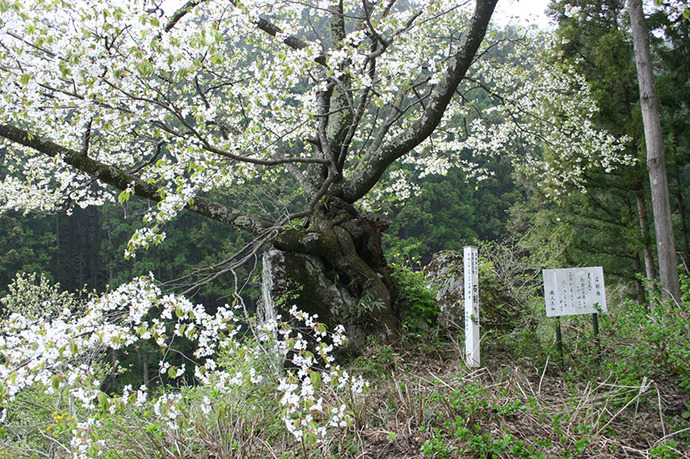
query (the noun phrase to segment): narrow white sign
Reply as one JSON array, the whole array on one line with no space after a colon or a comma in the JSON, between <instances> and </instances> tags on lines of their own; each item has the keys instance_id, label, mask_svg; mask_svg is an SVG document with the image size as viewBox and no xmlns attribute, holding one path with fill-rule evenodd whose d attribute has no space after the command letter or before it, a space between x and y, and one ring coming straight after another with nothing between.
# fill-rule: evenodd
<instances>
[{"instance_id":1,"label":"narrow white sign","mask_svg":"<svg viewBox=\"0 0 690 459\"><path fill-rule=\"evenodd\" d=\"M478 251L477 247L471 246L464 247L464 270L465 292L465 337L466 359L468 366L478 367L480 364L480 338L479 315L478 266Z\"/></svg>"},{"instance_id":2,"label":"narrow white sign","mask_svg":"<svg viewBox=\"0 0 690 459\"><path fill-rule=\"evenodd\" d=\"M603 271L602 267L589 267L585 268L557 269L543 270L544 289L546 305L546 315L550 317L569 315L590 314L607 311Z\"/></svg>"}]
</instances>

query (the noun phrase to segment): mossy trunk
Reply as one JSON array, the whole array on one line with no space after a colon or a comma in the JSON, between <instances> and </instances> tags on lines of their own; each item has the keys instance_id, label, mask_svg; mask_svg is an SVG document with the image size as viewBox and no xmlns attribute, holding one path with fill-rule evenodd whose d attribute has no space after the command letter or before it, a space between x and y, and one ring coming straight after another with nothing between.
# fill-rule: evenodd
<instances>
[{"instance_id":1,"label":"mossy trunk","mask_svg":"<svg viewBox=\"0 0 690 459\"><path fill-rule=\"evenodd\" d=\"M326 197L319 203L305 229L301 230L292 229L275 243L275 247L264 254L263 288L264 316L271 319L272 308L285 318L289 309L294 305L299 309L319 316L319 320L332 329L339 324L345 325L349 337L350 348L355 351L362 345L367 334L390 341L399 325L399 319L395 309L396 290L381 248L381 234L388 226L386 222L361 216L348 204L334 197Z\"/></svg>"}]
</instances>

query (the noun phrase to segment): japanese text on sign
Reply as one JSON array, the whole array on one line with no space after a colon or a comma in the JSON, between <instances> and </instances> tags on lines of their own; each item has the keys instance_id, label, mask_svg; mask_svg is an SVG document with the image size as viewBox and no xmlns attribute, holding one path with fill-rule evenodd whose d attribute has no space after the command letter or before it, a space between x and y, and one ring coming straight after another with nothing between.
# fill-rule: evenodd
<instances>
[{"instance_id":1,"label":"japanese text on sign","mask_svg":"<svg viewBox=\"0 0 690 459\"><path fill-rule=\"evenodd\" d=\"M589 314L607 311L603 271L602 267L590 267L586 268L557 269L543 270L544 288L546 307L546 316L551 317L569 315Z\"/></svg>"},{"instance_id":2,"label":"japanese text on sign","mask_svg":"<svg viewBox=\"0 0 690 459\"><path fill-rule=\"evenodd\" d=\"M480 338L479 315L478 265L479 263L478 256L478 251L477 247L471 246L464 247L464 268L465 290L465 333L466 355L468 366L480 366Z\"/></svg>"}]
</instances>

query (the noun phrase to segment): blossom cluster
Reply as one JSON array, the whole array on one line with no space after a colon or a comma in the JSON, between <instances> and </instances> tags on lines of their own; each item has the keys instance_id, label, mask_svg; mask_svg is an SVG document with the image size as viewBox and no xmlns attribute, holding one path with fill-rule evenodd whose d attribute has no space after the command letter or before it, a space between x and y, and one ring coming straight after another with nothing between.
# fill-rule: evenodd
<instances>
[{"instance_id":1,"label":"blossom cluster","mask_svg":"<svg viewBox=\"0 0 690 459\"><path fill-rule=\"evenodd\" d=\"M446 71L449 57L460 49L468 22L468 2L414 0L405 8L372 4L367 22L349 21L340 43L317 34L337 3L326 1L227 1L201 2L173 22L174 2L122 1L114 8L109 1L42 2L38 0L14 3L2 0L0 4L0 76L11 83L0 88L0 121L23 126L77 151L85 149L84 138L90 139L84 154L122 169L136 171L142 180L157 185L161 203L146 216L145 226L132 236L126 255L164 240L163 226L198 194L271 176L260 163L282 158L296 161L286 170L297 177L308 167L299 163L324 154L304 140L314 137L323 116L320 96L334 87L346 89L342 110L361 110L342 175L356 177L379 144L407 132ZM595 166L608 170L632 160L622 153L625 139L616 139L594 126L596 108L585 81L552 53L549 42L535 37L486 43L477 61L433 136L402 159L420 175L443 173L457 165L478 178L489 174L469 158L492 154L508 155L536 176L549 195L556 196L571 185L583 188L585 172ZM3 208L44 210L60 205L65 197L81 205L98 204L114 197L65 165L61 158L44 157L21 147L11 146L4 165L9 172L0 187ZM402 172L398 171L376 191L404 197L416 191ZM341 3L347 19L361 16L361 2L348 0ZM275 34L264 33L257 25L270 17ZM372 49L372 36L380 37L381 43ZM487 92L494 103L486 108ZM301 45L286 46L288 39Z\"/></svg>"},{"instance_id":2,"label":"blossom cluster","mask_svg":"<svg viewBox=\"0 0 690 459\"><path fill-rule=\"evenodd\" d=\"M353 376L336 364L332 353L334 348L344 344L346 340L344 326L339 326L328 334L325 325L317 322L318 316L305 313L293 306L289 312L291 320L269 325L268 332L272 329L281 337L276 343L279 353L288 357L290 369L280 378L278 389L282 394L281 404L284 408L283 419L289 431L298 439L313 443L325 438L330 429L346 428L351 426L351 417L346 403L328 404L323 394L324 388L340 392L347 391L348 398L361 396L368 388L367 382L360 376Z\"/></svg>"},{"instance_id":3,"label":"blossom cluster","mask_svg":"<svg viewBox=\"0 0 690 459\"><path fill-rule=\"evenodd\" d=\"M616 138L596 125L594 120L599 109L583 76L578 74L572 65L560 59L551 37L546 34L535 34L517 39L489 41L484 45L485 51L459 89L464 97L453 100L447 109L441 126L416 152L403 160L415 168L414 177L422 177L431 173L442 174L451 166L461 167L468 176L480 179L491 174L478 165L483 157L508 156L515 166L529 172L546 196L556 198L573 187L585 192L585 179L587 171L598 168L610 173L615 167L633 165L636 159L626 151L627 138ZM401 177L383 184L388 192L401 189Z\"/></svg>"},{"instance_id":4,"label":"blossom cluster","mask_svg":"<svg viewBox=\"0 0 690 459\"><path fill-rule=\"evenodd\" d=\"M72 311L66 307L55 316L27 316L14 312L2 322L0 338L0 407L4 419L15 398L29 388L40 387L48 394L61 394L78 403L80 408L72 413L74 418L70 447L76 458L97 454L104 446L99 444L97 433L102 424L102 412L116 413L128 407L141 407L148 403L161 424L172 430L179 428L184 395L172 388L175 380L193 374L197 384L219 394L231 393L239 388L249 390L270 380L279 393L286 427L299 440L314 442L324 438L328 430L346 427L349 423L349 408L343 403L333 405L324 398L325 391L348 392L349 398L360 395L366 388L365 381L351 375L334 363L332 351L346 340L343 326L329 332L315 317L292 308L289 318L249 328L251 339L238 337L248 318L240 307L223 306L213 315L181 296L163 293L149 276L136 279L104 295L92 298ZM107 394L99 390L103 375L98 372L98 357L108 349L119 349L144 341L151 341L162 350L158 367L165 390L160 395L150 400L149 388L126 386L120 394ZM194 354L186 358L187 364L175 365L169 359L177 340L183 337L195 344ZM217 360L220 355L234 356L243 364L226 366ZM210 410L209 401L205 400L201 410Z\"/></svg>"}]
</instances>

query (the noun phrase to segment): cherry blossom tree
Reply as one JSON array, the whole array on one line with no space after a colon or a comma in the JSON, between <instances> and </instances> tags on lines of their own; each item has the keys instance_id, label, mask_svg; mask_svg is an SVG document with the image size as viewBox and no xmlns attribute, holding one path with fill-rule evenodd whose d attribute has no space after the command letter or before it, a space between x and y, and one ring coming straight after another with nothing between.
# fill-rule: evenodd
<instances>
[{"instance_id":1,"label":"cherry blossom tree","mask_svg":"<svg viewBox=\"0 0 690 459\"><path fill-rule=\"evenodd\" d=\"M470 150L496 153L510 150L517 135L550 151L546 161L536 153L527 155L530 166L554 190L603 157L605 166L615 159L616 140L595 130L589 118L595 109L581 80L565 65L542 64L527 70L520 55L509 61L488 59L490 47L481 48L497 0L451 1L283 1L191 0L175 10L165 2L121 1L115 6L106 1L0 1L0 72L4 81L0 94L0 138L4 139L4 177L0 193L3 209L48 210L67 204L85 206L136 196L158 203L144 217L146 226L132 234L127 255L165 239L164 225L184 208L247 232L285 254L304 254L336 284L330 291L354 300L349 310L338 309L321 286L301 284L321 299L318 312L327 324L356 320L375 325L383 335L398 327L393 284L381 248L380 237L387 224L354 208L371 194L394 163L404 161L429 172L443 172L451 164L468 163L455 153ZM272 213L255 213L250 206L217 198L219 190L283 181L286 176L300 189L302 208ZM501 106L482 116L474 116L467 94L489 90ZM399 172L393 191L404 195L404 179ZM458 134L464 124L469 138ZM531 64L539 64L540 57L533 54Z\"/></svg>"},{"instance_id":2,"label":"cherry blossom tree","mask_svg":"<svg viewBox=\"0 0 690 459\"><path fill-rule=\"evenodd\" d=\"M376 302L375 317L388 330L397 326L390 293L391 285L379 244L381 224L359 215L352 205L370 191L390 164L421 146L441 123L444 112L478 51L497 0L477 0L470 18L466 13L466 2L414 2L404 9L394 2L249 2L196 0L170 13L161 3L130 1L113 6L108 2L0 2L2 43L3 107L0 135L12 143L1 194L6 208L49 209L68 199L80 205L98 204L113 197L105 184L120 190L121 201L133 195L159 202L146 217L147 226L133 235L130 250L163 240L162 225L184 208L244 230L284 251L315 254L349 283L356 294ZM233 205L205 197L212 190L246 183L257 177L266 178L288 172L303 191L304 210L269 221Z\"/></svg>"}]
</instances>

